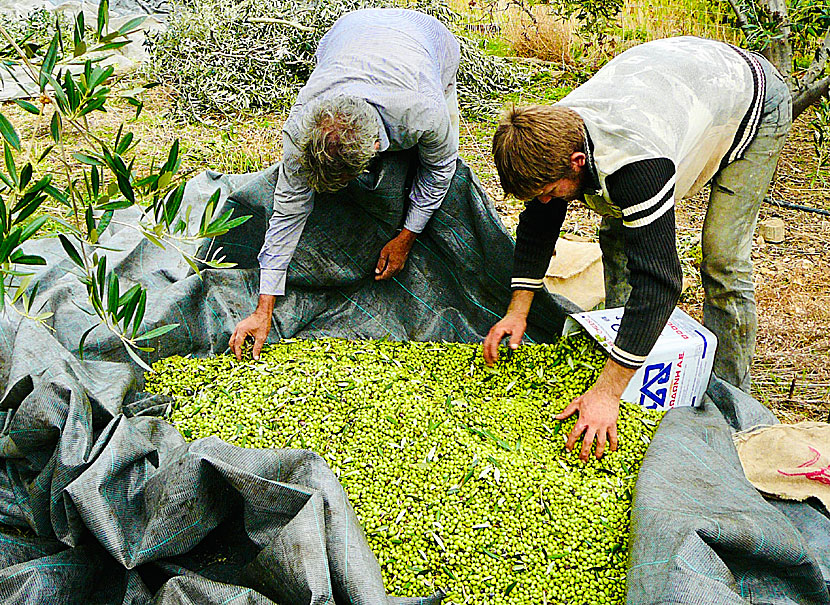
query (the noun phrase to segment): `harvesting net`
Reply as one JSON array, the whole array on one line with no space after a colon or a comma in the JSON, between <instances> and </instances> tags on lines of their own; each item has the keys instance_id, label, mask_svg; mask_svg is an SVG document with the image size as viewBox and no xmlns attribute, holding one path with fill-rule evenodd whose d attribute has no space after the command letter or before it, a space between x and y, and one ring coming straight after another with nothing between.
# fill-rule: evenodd
<instances>
[{"instance_id":1,"label":"harvesting net","mask_svg":"<svg viewBox=\"0 0 830 605\"><path fill-rule=\"evenodd\" d=\"M105 327L90 332L84 361L77 359L78 340L94 324L83 306L87 293L72 275L58 240L47 238L23 246L49 262L36 276L46 309L55 313L48 328L6 312L0 319L0 525L0 599L4 603L279 603L283 605L334 602L365 604L438 602L438 598L387 598L382 572L342 487L322 457L302 449L243 449L210 437L189 442L160 416L172 402L162 396L143 393L143 374ZM675 409L665 415L641 465L632 506L626 600L631 603L830 603L824 578L830 578L830 522L808 504L767 503L744 478L732 440L732 430L775 421L758 403L714 380L702 409ZM507 306L513 243L469 168L460 162L448 198L417 243L403 273L391 282L376 282L372 275L377 254L404 216L409 157L393 156L339 197L319 199L288 273L288 294L275 309L273 338L331 338L478 343ZM256 257L271 209L275 168L233 178L207 173L190 182L185 196L195 222L210 195L219 187L225 207L255 217L219 242L239 268L195 275L176 250L161 250L127 228L116 229L99 243L113 249L109 258L125 289L138 282L149 289L143 329L177 322L180 326L152 344L151 363L175 354L203 358L224 353L233 326L255 308L258 277ZM539 295L527 331L532 342L554 342L571 307L565 299ZM133 215L123 210L118 222L129 223Z\"/></svg>"}]
</instances>

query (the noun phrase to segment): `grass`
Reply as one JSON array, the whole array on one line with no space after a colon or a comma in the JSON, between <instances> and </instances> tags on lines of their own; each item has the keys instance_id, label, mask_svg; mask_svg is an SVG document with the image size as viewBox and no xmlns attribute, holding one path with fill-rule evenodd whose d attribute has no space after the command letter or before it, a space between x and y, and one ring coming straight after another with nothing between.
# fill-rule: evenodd
<instances>
[{"instance_id":1,"label":"grass","mask_svg":"<svg viewBox=\"0 0 830 605\"><path fill-rule=\"evenodd\" d=\"M620 16L619 25L616 33L624 40L638 43L666 37L688 35L716 39L735 44L740 44L744 37L735 25L732 10L728 3L709 0L663 0L656 2L641 0L626 3Z\"/></svg>"},{"instance_id":2,"label":"grass","mask_svg":"<svg viewBox=\"0 0 830 605\"><path fill-rule=\"evenodd\" d=\"M716 39L739 45L744 37L735 22L729 2L717 0L630 0L625 2L617 19L609 23L601 36L586 34L576 19L561 19L548 4L519 1L505 2L490 0L480 4L466 0L450 0L450 6L461 15L465 36L471 31L489 33L476 35L483 41L483 48L492 54L532 58L578 68L586 66L593 71L620 52L634 45L665 37L687 35Z\"/></svg>"}]
</instances>

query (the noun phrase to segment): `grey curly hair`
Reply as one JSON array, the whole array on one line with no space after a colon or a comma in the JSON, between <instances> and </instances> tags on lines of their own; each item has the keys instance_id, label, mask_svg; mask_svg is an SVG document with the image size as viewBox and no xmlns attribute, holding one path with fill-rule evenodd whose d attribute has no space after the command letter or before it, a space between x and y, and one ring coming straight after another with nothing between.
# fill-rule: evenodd
<instances>
[{"instance_id":1,"label":"grey curly hair","mask_svg":"<svg viewBox=\"0 0 830 605\"><path fill-rule=\"evenodd\" d=\"M378 139L378 122L376 114L368 102L363 99L345 96L338 96L320 102L304 118L303 130L309 134L300 144L300 162L302 174L314 192L334 192L342 188L365 170L376 153L375 144Z\"/></svg>"}]
</instances>

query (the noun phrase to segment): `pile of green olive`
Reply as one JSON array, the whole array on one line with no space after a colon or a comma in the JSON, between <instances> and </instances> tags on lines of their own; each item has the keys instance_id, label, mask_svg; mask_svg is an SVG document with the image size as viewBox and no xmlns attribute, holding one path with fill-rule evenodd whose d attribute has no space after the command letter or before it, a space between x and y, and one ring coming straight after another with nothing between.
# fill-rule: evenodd
<instances>
[{"instance_id":1,"label":"pile of green olive","mask_svg":"<svg viewBox=\"0 0 830 605\"><path fill-rule=\"evenodd\" d=\"M187 440L215 435L234 445L262 448L306 448L325 458L343 485L379 561L390 595L419 596L441 589L448 593L445 603L506 604L623 604L632 491L643 456L660 417L631 404L622 404L618 426L619 449L583 463L563 446L577 416L558 421L555 416L593 383L607 356L586 336L574 336L549 345L525 345L515 351L504 351L493 369L483 363L480 346L453 343L323 340L286 340L264 349L259 361L234 359L230 354L209 359L173 357L157 362L147 378L147 390L174 396L172 420Z\"/></svg>"}]
</instances>

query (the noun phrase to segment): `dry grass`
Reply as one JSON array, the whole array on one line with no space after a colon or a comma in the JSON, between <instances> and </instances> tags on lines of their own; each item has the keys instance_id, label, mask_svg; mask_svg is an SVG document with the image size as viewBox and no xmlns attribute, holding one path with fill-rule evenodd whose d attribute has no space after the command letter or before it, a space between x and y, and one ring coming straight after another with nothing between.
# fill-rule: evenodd
<instances>
[{"instance_id":1,"label":"dry grass","mask_svg":"<svg viewBox=\"0 0 830 605\"><path fill-rule=\"evenodd\" d=\"M727 2L718 3L707 0L663 0L659 2L644 0L630 0L625 2L617 19L600 38L582 34L576 19L564 20L556 16L550 6L543 3L533 4L524 0L486 0L480 3L473 0L451 0L450 5L468 20L501 36L516 56L531 58L567 65L600 66L611 57L636 44L661 38L686 35L710 38L738 44L743 40L743 35L731 22L733 15Z\"/></svg>"},{"instance_id":2,"label":"dry grass","mask_svg":"<svg viewBox=\"0 0 830 605\"><path fill-rule=\"evenodd\" d=\"M711 38L739 45L744 37L739 30L730 25L727 21L733 17L730 7L726 2L718 3L702 0L663 0L659 2L652 2L644 0L627 1L620 15L619 22L623 39L636 39L643 42L668 37L687 35Z\"/></svg>"},{"instance_id":3,"label":"dry grass","mask_svg":"<svg viewBox=\"0 0 830 605\"><path fill-rule=\"evenodd\" d=\"M516 56L533 58L570 65L575 63L571 52L577 42L574 25L556 17L549 6L541 3L527 8L511 5L504 11L504 23L501 28L502 34L509 43Z\"/></svg>"}]
</instances>

